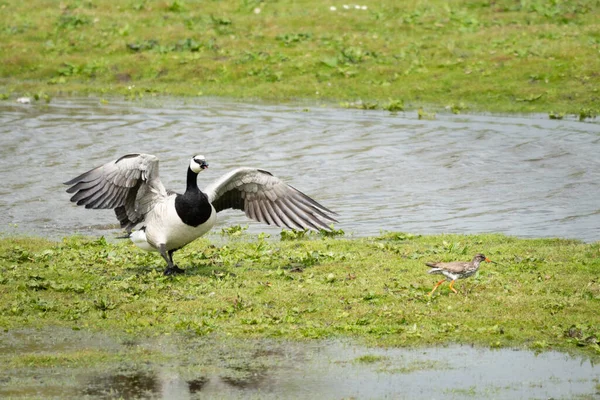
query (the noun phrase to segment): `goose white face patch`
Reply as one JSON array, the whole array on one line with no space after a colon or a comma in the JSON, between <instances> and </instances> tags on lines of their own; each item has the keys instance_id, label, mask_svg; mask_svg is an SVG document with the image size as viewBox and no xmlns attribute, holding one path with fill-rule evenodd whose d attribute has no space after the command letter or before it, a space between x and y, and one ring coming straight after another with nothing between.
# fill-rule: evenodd
<instances>
[{"instance_id":1,"label":"goose white face patch","mask_svg":"<svg viewBox=\"0 0 600 400\"><path fill-rule=\"evenodd\" d=\"M198 173L202 171L208 165L204 156L202 155L195 155L190 161L190 168L194 173Z\"/></svg>"}]
</instances>

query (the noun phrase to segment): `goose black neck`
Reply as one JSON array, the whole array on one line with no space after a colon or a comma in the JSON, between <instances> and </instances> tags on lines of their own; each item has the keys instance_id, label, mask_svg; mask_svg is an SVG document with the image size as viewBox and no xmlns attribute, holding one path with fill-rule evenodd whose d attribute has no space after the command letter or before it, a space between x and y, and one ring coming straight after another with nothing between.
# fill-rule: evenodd
<instances>
[{"instance_id":1,"label":"goose black neck","mask_svg":"<svg viewBox=\"0 0 600 400\"><path fill-rule=\"evenodd\" d=\"M198 173L194 172L188 166L187 177L187 181L186 192L190 192L199 191L199 189L197 183L197 179Z\"/></svg>"},{"instance_id":2,"label":"goose black neck","mask_svg":"<svg viewBox=\"0 0 600 400\"><path fill-rule=\"evenodd\" d=\"M212 205L208 202L206 194L200 191L197 185L197 174L188 168L187 177L187 183L186 192L183 194L177 194L175 198L175 208L178 215L182 222L189 226L196 227L205 222L209 219L212 213Z\"/></svg>"}]
</instances>

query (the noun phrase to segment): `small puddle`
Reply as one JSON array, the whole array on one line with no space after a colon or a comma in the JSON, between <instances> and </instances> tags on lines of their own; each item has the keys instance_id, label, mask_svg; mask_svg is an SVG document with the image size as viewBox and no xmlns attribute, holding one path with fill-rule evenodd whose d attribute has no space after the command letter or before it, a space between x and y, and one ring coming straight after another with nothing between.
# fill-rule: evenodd
<instances>
[{"instance_id":1,"label":"small puddle","mask_svg":"<svg viewBox=\"0 0 600 400\"><path fill-rule=\"evenodd\" d=\"M62 329L47 329L42 331L24 330L0 333L0 362L5 366L0 372L0 397L23 398L128 398L173 399L218 398L232 399L251 398L271 399L292 398L427 398L431 399L466 398L514 399L519 398L597 398L600 394L600 367L589 360L555 352L534 353L529 351L505 349L494 350L458 345L443 347L410 349L365 347L348 342L328 341L237 340L206 337L165 336L148 340L115 339L100 334Z\"/></svg>"}]
</instances>

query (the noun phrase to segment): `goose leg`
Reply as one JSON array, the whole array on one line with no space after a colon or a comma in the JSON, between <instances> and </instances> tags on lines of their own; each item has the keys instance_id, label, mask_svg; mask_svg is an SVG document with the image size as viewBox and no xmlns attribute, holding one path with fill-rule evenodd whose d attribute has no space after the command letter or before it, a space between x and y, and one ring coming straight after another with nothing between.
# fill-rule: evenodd
<instances>
[{"instance_id":1,"label":"goose leg","mask_svg":"<svg viewBox=\"0 0 600 400\"><path fill-rule=\"evenodd\" d=\"M445 280L446 279L443 279L441 280L437 283L429 294L430 297L434 292Z\"/></svg>"},{"instance_id":2,"label":"goose leg","mask_svg":"<svg viewBox=\"0 0 600 400\"><path fill-rule=\"evenodd\" d=\"M173 275L178 273L182 273L185 271L178 267L173 264L172 255L172 254L174 250L166 251L166 247L163 243L159 247L160 254L167 263L167 267L165 271L164 270L164 275Z\"/></svg>"},{"instance_id":3,"label":"goose leg","mask_svg":"<svg viewBox=\"0 0 600 400\"><path fill-rule=\"evenodd\" d=\"M177 250L175 249L168 251L168 253L172 266L172 271L175 273L184 273L185 271L174 264L173 259L173 253Z\"/></svg>"}]
</instances>

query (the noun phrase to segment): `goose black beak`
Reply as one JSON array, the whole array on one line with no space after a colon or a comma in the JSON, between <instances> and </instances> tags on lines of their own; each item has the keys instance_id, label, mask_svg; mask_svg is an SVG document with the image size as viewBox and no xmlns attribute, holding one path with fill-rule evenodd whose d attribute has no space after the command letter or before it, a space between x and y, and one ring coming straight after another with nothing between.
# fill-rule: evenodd
<instances>
[{"instance_id":1,"label":"goose black beak","mask_svg":"<svg viewBox=\"0 0 600 400\"><path fill-rule=\"evenodd\" d=\"M209 165L207 162L202 162L200 165L200 167L202 170L207 169L208 169Z\"/></svg>"}]
</instances>

